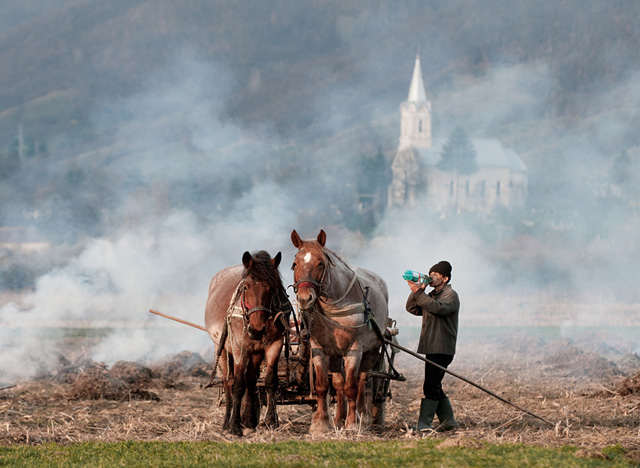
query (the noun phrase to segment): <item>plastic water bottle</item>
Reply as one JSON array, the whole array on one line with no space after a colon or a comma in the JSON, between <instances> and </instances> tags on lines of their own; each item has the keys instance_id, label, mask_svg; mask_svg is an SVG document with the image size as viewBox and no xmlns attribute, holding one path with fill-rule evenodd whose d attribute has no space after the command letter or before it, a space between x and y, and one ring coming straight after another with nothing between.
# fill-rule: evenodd
<instances>
[{"instance_id":1,"label":"plastic water bottle","mask_svg":"<svg viewBox=\"0 0 640 468\"><path fill-rule=\"evenodd\" d=\"M406 280L418 283L428 283L432 280L430 276L424 274L417 271L410 270L406 270L403 275L403 278Z\"/></svg>"}]
</instances>

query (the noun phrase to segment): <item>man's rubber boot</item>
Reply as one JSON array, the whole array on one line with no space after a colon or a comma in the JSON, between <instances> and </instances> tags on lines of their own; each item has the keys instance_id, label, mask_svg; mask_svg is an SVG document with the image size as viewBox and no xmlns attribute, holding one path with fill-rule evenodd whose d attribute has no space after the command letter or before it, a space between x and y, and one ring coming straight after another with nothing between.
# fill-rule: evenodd
<instances>
[{"instance_id":1,"label":"man's rubber boot","mask_svg":"<svg viewBox=\"0 0 640 468\"><path fill-rule=\"evenodd\" d=\"M435 429L438 431L449 431L454 430L459 428L459 423L455 420L451 403L448 397L439 400L437 406L436 411L439 421L439 426Z\"/></svg>"},{"instance_id":2,"label":"man's rubber boot","mask_svg":"<svg viewBox=\"0 0 640 468\"><path fill-rule=\"evenodd\" d=\"M416 432L432 429L431 425L437 409L439 402L438 400L434 400L423 398L421 401L420 412L418 422L415 428Z\"/></svg>"}]
</instances>

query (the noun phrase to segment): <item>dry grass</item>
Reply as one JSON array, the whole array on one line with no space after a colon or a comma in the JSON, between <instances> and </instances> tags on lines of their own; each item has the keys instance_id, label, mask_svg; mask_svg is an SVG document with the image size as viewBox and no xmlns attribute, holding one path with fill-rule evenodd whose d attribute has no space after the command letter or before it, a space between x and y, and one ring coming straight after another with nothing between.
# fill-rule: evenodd
<instances>
[{"instance_id":1,"label":"dry grass","mask_svg":"<svg viewBox=\"0 0 640 468\"><path fill-rule=\"evenodd\" d=\"M513 402L553 422L553 427L501 402L478 389L450 376L445 377L444 386L452 401L461 428L455 433L415 435L407 428L416 421L421 395L422 365L409 355L397 354L396 364L408 379L404 382L392 382L393 398L388 402L385 427L381 429L362 428L356 432L335 431L318 438L308 434L312 408L307 405L283 405L279 407L280 427L272 431L263 427L241 439L247 442L266 442L292 440L358 440L413 439L420 437L449 438L456 444L467 445L483 441L498 443L521 443L551 447L573 445L596 451L608 446L619 444L632 454L640 452L640 357L619 355L619 364L584 348L585 343L558 341L541 343L538 339L528 339L524 336L514 336L499 343L477 340L461 348L451 369ZM111 367L119 373L109 375L84 362L86 369L74 379L56 378L70 374L60 371L38 381L18 383L17 387L0 390L0 444L35 444L49 442L148 440L177 441L216 440L223 441L238 440L220 432L224 412L214 391L199 389L207 380L201 361L185 353L169 362L157 364L149 375L149 368L122 363ZM80 376L89 376L90 370L102 380L95 393L79 393L79 386L95 387L98 380L82 383ZM113 383L118 392L110 396L103 386ZM157 396L157 400L144 398L145 392ZM176 364L181 362L184 367L180 373Z\"/></svg>"}]
</instances>

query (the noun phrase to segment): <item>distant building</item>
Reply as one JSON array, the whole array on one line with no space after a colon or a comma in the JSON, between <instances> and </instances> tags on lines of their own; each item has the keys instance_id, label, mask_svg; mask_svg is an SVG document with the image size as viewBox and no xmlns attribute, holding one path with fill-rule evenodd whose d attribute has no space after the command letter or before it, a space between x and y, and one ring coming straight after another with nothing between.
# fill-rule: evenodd
<instances>
[{"instance_id":1,"label":"distant building","mask_svg":"<svg viewBox=\"0 0 640 468\"><path fill-rule=\"evenodd\" d=\"M401 119L399 145L392 163L392 181L389 187L388 202L389 207L414 206L419 199L425 199L437 211L492 213L497 207L516 208L524 206L527 191L528 179L526 166L512 148L505 148L498 139L470 139L476 154L477 170L467 173L454 170L443 171L438 167L447 139L432 138L431 104L427 99L418 55L416 59L407 101L400 105Z\"/></svg>"}]
</instances>

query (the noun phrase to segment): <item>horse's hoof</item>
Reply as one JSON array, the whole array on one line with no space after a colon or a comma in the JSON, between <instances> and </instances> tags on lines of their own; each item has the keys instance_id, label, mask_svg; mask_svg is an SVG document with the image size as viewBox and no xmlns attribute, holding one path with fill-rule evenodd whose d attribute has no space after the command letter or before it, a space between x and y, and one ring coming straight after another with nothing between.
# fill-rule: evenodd
<instances>
[{"instance_id":1,"label":"horse's hoof","mask_svg":"<svg viewBox=\"0 0 640 468\"><path fill-rule=\"evenodd\" d=\"M329 419L325 420L313 421L310 427L309 431L311 435L315 435L317 436L322 435L333 430L333 426Z\"/></svg>"},{"instance_id":2,"label":"horse's hoof","mask_svg":"<svg viewBox=\"0 0 640 468\"><path fill-rule=\"evenodd\" d=\"M278 427L278 423L275 421L265 421L265 425L268 429L273 430L277 428Z\"/></svg>"},{"instance_id":3,"label":"horse's hoof","mask_svg":"<svg viewBox=\"0 0 640 468\"><path fill-rule=\"evenodd\" d=\"M243 436L243 432L242 428L238 427L236 428L231 428L228 430L228 434L231 435L239 437L241 437Z\"/></svg>"},{"instance_id":4,"label":"horse's hoof","mask_svg":"<svg viewBox=\"0 0 640 468\"><path fill-rule=\"evenodd\" d=\"M351 432L359 432L362 428L366 427L365 423L362 418L359 418L355 417L357 418L353 418L350 420L346 420L345 423L345 430Z\"/></svg>"},{"instance_id":5,"label":"horse's hoof","mask_svg":"<svg viewBox=\"0 0 640 468\"><path fill-rule=\"evenodd\" d=\"M246 427L242 429L242 433L241 435L245 436L250 435L256 432L256 429L254 428L250 428Z\"/></svg>"},{"instance_id":6,"label":"horse's hoof","mask_svg":"<svg viewBox=\"0 0 640 468\"><path fill-rule=\"evenodd\" d=\"M350 425L346 425L344 429L345 429L345 432L356 433L360 431L360 427L356 424L352 424Z\"/></svg>"},{"instance_id":7,"label":"horse's hoof","mask_svg":"<svg viewBox=\"0 0 640 468\"><path fill-rule=\"evenodd\" d=\"M363 413L359 419L362 426L368 426L372 425L373 421L371 414L367 413Z\"/></svg>"}]
</instances>

